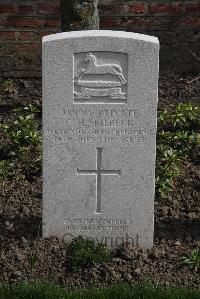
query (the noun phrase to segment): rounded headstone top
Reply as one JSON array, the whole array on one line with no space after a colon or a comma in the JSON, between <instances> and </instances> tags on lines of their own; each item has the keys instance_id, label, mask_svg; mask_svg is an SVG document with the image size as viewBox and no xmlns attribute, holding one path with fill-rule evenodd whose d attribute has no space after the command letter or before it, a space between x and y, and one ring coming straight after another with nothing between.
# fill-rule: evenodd
<instances>
[{"instance_id":1,"label":"rounded headstone top","mask_svg":"<svg viewBox=\"0 0 200 299\"><path fill-rule=\"evenodd\" d=\"M123 38L137 40L159 44L158 38L156 37L142 34L129 32L122 31L104 30L85 30L81 31L77 31L65 32L44 36L42 40L43 43L48 42L59 40L61 40L71 38L98 37Z\"/></svg>"}]
</instances>

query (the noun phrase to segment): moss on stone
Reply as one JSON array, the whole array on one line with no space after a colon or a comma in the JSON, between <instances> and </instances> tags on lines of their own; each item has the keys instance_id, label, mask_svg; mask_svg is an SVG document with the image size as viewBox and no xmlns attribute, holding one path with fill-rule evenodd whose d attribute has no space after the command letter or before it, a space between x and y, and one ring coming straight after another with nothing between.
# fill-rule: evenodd
<instances>
[{"instance_id":1,"label":"moss on stone","mask_svg":"<svg viewBox=\"0 0 200 299\"><path fill-rule=\"evenodd\" d=\"M97 0L89 0L85 1L81 0L61 0L61 10L62 26L62 30L65 31L81 30L98 29L99 27L99 21L97 9Z\"/></svg>"}]
</instances>

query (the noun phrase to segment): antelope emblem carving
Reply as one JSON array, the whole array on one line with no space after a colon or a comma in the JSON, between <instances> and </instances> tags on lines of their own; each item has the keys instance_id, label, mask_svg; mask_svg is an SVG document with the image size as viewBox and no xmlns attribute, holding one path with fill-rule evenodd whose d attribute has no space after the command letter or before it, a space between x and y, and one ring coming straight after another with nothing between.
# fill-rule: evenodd
<instances>
[{"instance_id":1,"label":"antelope emblem carving","mask_svg":"<svg viewBox=\"0 0 200 299\"><path fill-rule=\"evenodd\" d=\"M75 76L76 81L77 80L80 80L83 76L84 75L95 75L93 74L100 75L107 74L116 76L120 79L123 84L123 85L127 83L126 79L124 77L122 72L122 68L119 65L115 64L103 64L99 65L97 62L96 58L92 53L88 53L84 61L86 63L86 67L79 70Z\"/></svg>"}]
</instances>

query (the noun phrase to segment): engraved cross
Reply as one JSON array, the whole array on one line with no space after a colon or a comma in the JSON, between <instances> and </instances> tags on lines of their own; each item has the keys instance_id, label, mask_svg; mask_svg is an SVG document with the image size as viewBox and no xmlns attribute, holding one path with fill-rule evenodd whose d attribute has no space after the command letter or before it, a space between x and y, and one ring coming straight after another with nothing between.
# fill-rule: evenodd
<instances>
[{"instance_id":1,"label":"engraved cross","mask_svg":"<svg viewBox=\"0 0 200 299\"><path fill-rule=\"evenodd\" d=\"M101 176L104 175L116 175L120 177L121 173L121 170L103 170L101 169L102 155L103 148L96 148L97 155L96 158L96 170L81 170L77 169L77 174L80 175L96 175L96 213L101 213Z\"/></svg>"}]
</instances>

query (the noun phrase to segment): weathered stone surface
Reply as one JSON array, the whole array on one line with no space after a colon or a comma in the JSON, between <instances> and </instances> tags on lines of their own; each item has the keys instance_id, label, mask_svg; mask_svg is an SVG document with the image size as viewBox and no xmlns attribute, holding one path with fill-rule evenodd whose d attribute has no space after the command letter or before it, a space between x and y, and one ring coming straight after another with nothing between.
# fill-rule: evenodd
<instances>
[{"instance_id":1,"label":"weathered stone surface","mask_svg":"<svg viewBox=\"0 0 200 299\"><path fill-rule=\"evenodd\" d=\"M123 242L129 242L136 246L151 247L153 243L154 192L155 184L154 180L156 147L156 124L158 72L158 60L159 44L157 38L133 33L108 31L79 31L46 36L43 40L43 108L44 158L43 221L43 236L58 235L68 240L78 235L82 235L104 243L111 247L116 247Z\"/></svg>"}]
</instances>

